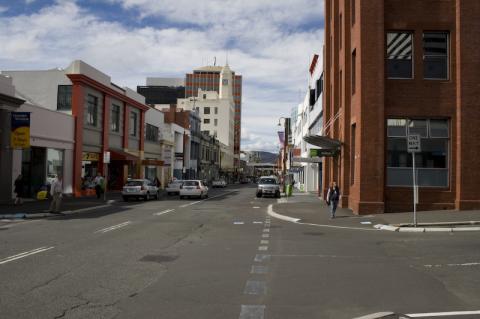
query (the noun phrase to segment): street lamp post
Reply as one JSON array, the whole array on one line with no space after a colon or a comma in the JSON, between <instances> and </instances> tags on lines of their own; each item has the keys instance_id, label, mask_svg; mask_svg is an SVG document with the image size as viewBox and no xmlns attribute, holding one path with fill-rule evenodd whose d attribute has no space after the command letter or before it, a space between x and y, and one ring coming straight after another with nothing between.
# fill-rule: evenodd
<instances>
[{"instance_id":1,"label":"street lamp post","mask_svg":"<svg viewBox=\"0 0 480 319\"><path fill-rule=\"evenodd\" d=\"M284 121L284 132L283 159L283 163L282 172L283 176L284 192L287 193L286 183L287 181L286 179L287 175L286 166L287 158L287 154L288 142L289 134L287 126L289 126L290 118L280 117L278 122L278 126L281 126L281 122L282 118Z\"/></svg>"}]
</instances>

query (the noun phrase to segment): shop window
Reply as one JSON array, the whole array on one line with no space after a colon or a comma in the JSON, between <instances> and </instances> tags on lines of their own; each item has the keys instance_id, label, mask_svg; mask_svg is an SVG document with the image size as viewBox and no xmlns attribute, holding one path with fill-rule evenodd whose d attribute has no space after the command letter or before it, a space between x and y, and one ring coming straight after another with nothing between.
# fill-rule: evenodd
<instances>
[{"instance_id":1,"label":"shop window","mask_svg":"<svg viewBox=\"0 0 480 319\"><path fill-rule=\"evenodd\" d=\"M58 86L57 99L57 110L62 111L71 111L72 107L71 103L72 101L72 86L70 85L60 85Z\"/></svg>"},{"instance_id":2,"label":"shop window","mask_svg":"<svg viewBox=\"0 0 480 319\"><path fill-rule=\"evenodd\" d=\"M111 112L111 131L114 132L119 132L120 130L120 106L116 105L112 105Z\"/></svg>"},{"instance_id":3,"label":"shop window","mask_svg":"<svg viewBox=\"0 0 480 319\"><path fill-rule=\"evenodd\" d=\"M98 98L95 96L88 94L87 99L87 124L91 126L97 127L98 119Z\"/></svg>"},{"instance_id":4,"label":"shop window","mask_svg":"<svg viewBox=\"0 0 480 319\"><path fill-rule=\"evenodd\" d=\"M444 32L425 32L423 35L423 54L424 78L429 79L444 80L448 79L448 66L449 62L448 53L448 33Z\"/></svg>"},{"instance_id":5,"label":"shop window","mask_svg":"<svg viewBox=\"0 0 480 319\"><path fill-rule=\"evenodd\" d=\"M218 119L214 119L214 126L218 126Z\"/></svg>"},{"instance_id":6,"label":"shop window","mask_svg":"<svg viewBox=\"0 0 480 319\"><path fill-rule=\"evenodd\" d=\"M387 186L412 186L412 171L413 163L412 154L407 152L407 135L402 135L405 130L401 124L405 123L408 128L409 134L417 134L421 136L421 152L415 154L415 161L417 178L419 186L428 187L448 187L449 183L449 135L448 120L425 120L389 119L387 122L388 143L387 141Z\"/></svg>"},{"instance_id":7,"label":"shop window","mask_svg":"<svg viewBox=\"0 0 480 319\"><path fill-rule=\"evenodd\" d=\"M387 77L390 79L411 79L413 76L413 60L412 56L413 50L412 42L413 36L411 32L388 32L386 44L387 44L386 52L387 60Z\"/></svg>"}]
</instances>

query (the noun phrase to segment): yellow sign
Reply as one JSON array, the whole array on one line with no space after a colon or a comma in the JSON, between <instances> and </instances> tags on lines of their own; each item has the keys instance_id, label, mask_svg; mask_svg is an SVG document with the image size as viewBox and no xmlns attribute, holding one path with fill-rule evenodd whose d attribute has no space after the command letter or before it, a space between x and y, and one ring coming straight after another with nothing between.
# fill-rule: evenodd
<instances>
[{"instance_id":1,"label":"yellow sign","mask_svg":"<svg viewBox=\"0 0 480 319\"><path fill-rule=\"evenodd\" d=\"M30 148L30 112L11 112L11 148Z\"/></svg>"},{"instance_id":2,"label":"yellow sign","mask_svg":"<svg viewBox=\"0 0 480 319\"><path fill-rule=\"evenodd\" d=\"M100 154L98 153L83 152L82 155L82 161L99 161Z\"/></svg>"}]
</instances>

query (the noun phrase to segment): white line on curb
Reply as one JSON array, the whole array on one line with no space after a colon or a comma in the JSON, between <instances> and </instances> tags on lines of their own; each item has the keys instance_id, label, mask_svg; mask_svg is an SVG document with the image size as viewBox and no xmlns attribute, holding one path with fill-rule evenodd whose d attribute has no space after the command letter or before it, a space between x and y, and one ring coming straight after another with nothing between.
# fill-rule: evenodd
<instances>
[{"instance_id":1,"label":"white line on curb","mask_svg":"<svg viewBox=\"0 0 480 319\"><path fill-rule=\"evenodd\" d=\"M112 226L102 229L96 231L95 233L100 233L98 232L104 233L118 229L126 226L132 223L130 222L132 221L128 221L117 225Z\"/></svg>"},{"instance_id":2,"label":"white line on curb","mask_svg":"<svg viewBox=\"0 0 480 319\"><path fill-rule=\"evenodd\" d=\"M160 212L152 214L155 216L160 216L168 213L171 212L175 211L175 209L170 209Z\"/></svg>"},{"instance_id":3,"label":"white line on curb","mask_svg":"<svg viewBox=\"0 0 480 319\"><path fill-rule=\"evenodd\" d=\"M24 258L28 256L40 253L54 248L53 246L51 247L42 247L29 251L25 252L12 256L0 260L0 265L3 264L19 259Z\"/></svg>"},{"instance_id":4,"label":"white line on curb","mask_svg":"<svg viewBox=\"0 0 480 319\"><path fill-rule=\"evenodd\" d=\"M408 314L407 315L407 316L415 318L428 317L433 317L450 316L469 315L476 315L480 314L480 310L475 310L477 311L462 311L446 312L428 313Z\"/></svg>"}]
</instances>

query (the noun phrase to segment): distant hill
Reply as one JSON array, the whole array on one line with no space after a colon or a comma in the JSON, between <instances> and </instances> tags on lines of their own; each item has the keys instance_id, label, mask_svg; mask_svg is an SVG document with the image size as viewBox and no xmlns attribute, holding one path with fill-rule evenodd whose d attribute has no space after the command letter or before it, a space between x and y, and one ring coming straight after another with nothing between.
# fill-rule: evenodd
<instances>
[{"instance_id":1,"label":"distant hill","mask_svg":"<svg viewBox=\"0 0 480 319\"><path fill-rule=\"evenodd\" d=\"M277 160L278 156L278 154L262 151L249 151L248 153L254 155L251 157L256 158L255 162L264 163L268 163L275 164Z\"/></svg>"}]
</instances>

